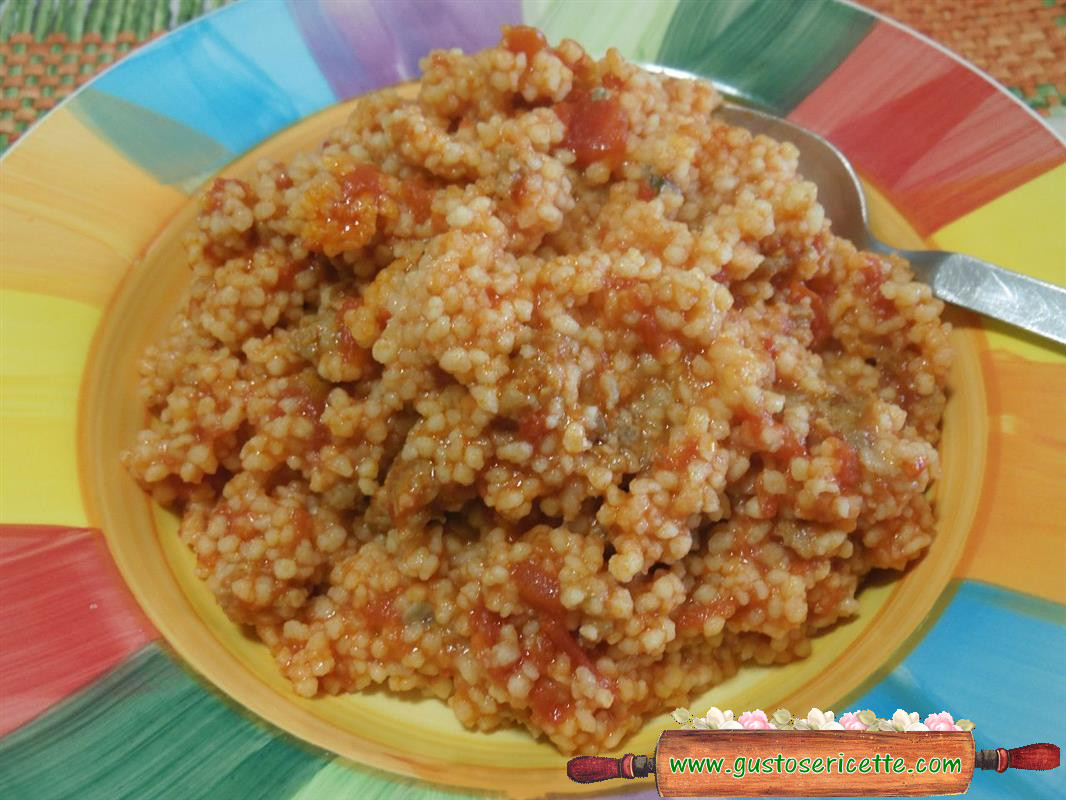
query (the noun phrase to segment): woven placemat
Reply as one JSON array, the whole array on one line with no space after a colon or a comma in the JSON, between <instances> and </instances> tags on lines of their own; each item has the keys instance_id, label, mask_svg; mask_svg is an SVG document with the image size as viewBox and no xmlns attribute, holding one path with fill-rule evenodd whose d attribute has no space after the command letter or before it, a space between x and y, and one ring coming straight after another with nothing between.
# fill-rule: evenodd
<instances>
[{"instance_id":1,"label":"woven placemat","mask_svg":"<svg viewBox=\"0 0 1066 800\"><path fill-rule=\"evenodd\" d=\"M983 69L1044 116L1055 117L1058 124L1066 117L1066 0L860 0L867 7L893 17L946 46Z\"/></svg>"},{"instance_id":2,"label":"woven placemat","mask_svg":"<svg viewBox=\"0 0 1066 800\"><path fill-rule=\"evenodd\" d=\"M0 153L41 116L85 82L126 54L171 29L234 0L0 0Z\"/></svg>"},{"instance_id":3,"label":"woven placemat","mask_svg":"<svg viewBox=\"0 0 1066 800\"><path fill-rule=\"evenodd\" d=\"M233 0L0 0L0 153L41 116L90 78L130 51L174 27ZM938 41L984 69L1041 114L1049 116L1060 131L1066 130L1066 0L861 0L865 5L895 18Z\"/></svg>"}]
</instances>

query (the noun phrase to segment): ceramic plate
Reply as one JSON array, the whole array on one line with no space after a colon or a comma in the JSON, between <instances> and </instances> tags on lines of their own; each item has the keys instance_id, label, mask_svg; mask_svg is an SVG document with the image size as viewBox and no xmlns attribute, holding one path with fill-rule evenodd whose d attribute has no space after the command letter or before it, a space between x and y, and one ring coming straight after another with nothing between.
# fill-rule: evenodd
<instances>
[{"instance_id":1,"label":"ceramic plate","mask_svg":"<svg viewBox=\"0 0 1066 800\"><path fill-rule=\"evenodd\" d=\"M1039 118L975 69L896 24L840 2L645 3L386 0L359 2L244 2L209 15L135 52L45 118L2 159L2 484L0 488L0 796L44 798L338 798L505 793L520 797L581 790L564 776L565 757L518 729L483 735L463 729L441 702L400 700L383 693L311 700L295 697L262 646L231 625L191 571L191 556L175 537L175 518L150 505L116 460L144 418L134 396L136 357L169 318L186 275L177 239L194 215L194 194L215 173L241 174L260 156L279 158L314 145L347 114L354 96L417 76L419 58L438 46L477 50L496 42L500 24L524 22L544 28L550 40L573 37L595 54L615 45L630 59L698 72L732 93L829 136L852 159L866 183L876 234L895 245L961 250L1049 280L1066 283L1066 150ZM861 593L861 615L816 640L812 657L784 668L749 668L690 705L694 708L810 708L941 711L975 720L977 747L1022 744L1066 718L1060 656L1066 653L1064 518L1066 358L1058 351L960 312L949 312L957 354L943 441L944 476L937 488L939 535L930 553L900 581L872 584ZM1056 773L1010 772L994 785L1010 795L1052 794ZM626 752L651 753L659 730L674 725L664 714L623 744ZM650 783L628 787L654 797Z\"/></svg>"}]
</instances>

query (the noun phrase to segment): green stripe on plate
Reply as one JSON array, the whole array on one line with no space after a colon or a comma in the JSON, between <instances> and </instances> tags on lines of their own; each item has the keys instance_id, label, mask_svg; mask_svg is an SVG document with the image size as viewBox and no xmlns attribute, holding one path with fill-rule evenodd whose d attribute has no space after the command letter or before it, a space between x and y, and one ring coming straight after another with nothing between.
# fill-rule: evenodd
<instances>
[{"instance_id":1,"label":"green stripe on plate","mask_svg":"<svg viewBox=\"0 0 1066 800\"><path fill-rule=\"evenodd\" d=\"M329 755L303 744L243 712L229 700L207 689L154 643L142 649L104 677L0 740L0 796L9 800L67 800L137 800L157 798L225 800L229 798L289 798L331 759Z\"/></svg>"},{"instance_id":2,"label":"green stripe on plate","mask_svg":"<svg viewBox=\"0 0 1066 800\"><path fill-rule=\"evenodd\" d=\"M576 39L593 55L601 55L610 47L615 47L628 59L640 62L654 62L668 26L679 0L630 3L620 9L617 0L586 0L580 3L569 0L522 0L523 20L543 30L550 43L554 44L564 38Z\"/></svg>"},{"instance_id":3,"label":"green stripe on plate","mask_svg":"<svg viewBox=\"0 0 1066 800\"><path fill-rule=\"evenodd\" d=\"M340 800L344 798L363 800L464 800L486 795L463 793L459 790L450 790L384 773L368 773L365 768L337 759L322 769L289 800Z\"/></svg>"},{"instance_id":4,"label":"green stripe on plate","mask_svg":"<svg viewBox=\"0 0 1066 800\"><path fill-rule=\"evenodd\" d=\"M682 2L676 8L656 58L658 63L711 77L732 87L741 97L781 114L789 112L824 80L865 36L876 21L872 15L832 0L773 1L735 0L731 2Z\"/></svg>"}]
</instances>

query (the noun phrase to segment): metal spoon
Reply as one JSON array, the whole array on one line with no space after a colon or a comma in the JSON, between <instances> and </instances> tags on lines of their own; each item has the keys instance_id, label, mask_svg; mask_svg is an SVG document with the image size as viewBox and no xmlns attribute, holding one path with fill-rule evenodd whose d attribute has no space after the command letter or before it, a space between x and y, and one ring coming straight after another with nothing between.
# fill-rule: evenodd
<instances>
[{"instance_id":1,"label":"metal spoon","mask_svg":"<svg viewBox=\"0 0 1066 800\"><path fill-rule=\"evenodd\" d=\"M715 113L726 123L793 143L800 152L799 171L818 186L818 198L831 222L834 233L852 241L857 247L886 254L896 253L910 262L917 278L930 285L938 298L1024 329L1066 345L1066 289L995 265L971 256L950 252L900 250L878 241L869 231L866 203L861 185L850 163L840 151L825 139L784 119L733 104L725 104Z\"/></svg>"}]
</instances>

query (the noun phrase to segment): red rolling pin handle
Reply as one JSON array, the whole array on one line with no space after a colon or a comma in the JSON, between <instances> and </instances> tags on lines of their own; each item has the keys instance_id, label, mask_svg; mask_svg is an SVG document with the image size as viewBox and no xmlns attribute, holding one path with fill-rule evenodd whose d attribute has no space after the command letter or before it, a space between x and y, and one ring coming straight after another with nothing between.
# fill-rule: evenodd
<instances>
[{"instance_id":1,"label":"red rolling pin handle","mask_svg":"<svg viewBox=\"0 0 1066 800\"><path fill-rule=\"evenodd\" d=\"M1048 743L1036 743L1013 749L982 750L977 752L975 762L976 769L993 770L1000 773L1009 768L1031 770L1047 770L1057 768L1060 764L1060 750L1058 746Z\"/></svg>"},{"instance_id":2,"label":"red rolling pin handle","mask_svg":"<svg viewBox=\"0 0 1066 800\"><path fill-rule=\"evenodd\" d=\"M591 783L616 778L624 778L645 777L654 772L654 762L646 756L637 756L627 754L619 759L596 756L575 757L567 763L567 774L570 779L579 783Z\"/></svg>"}]
</instances>

